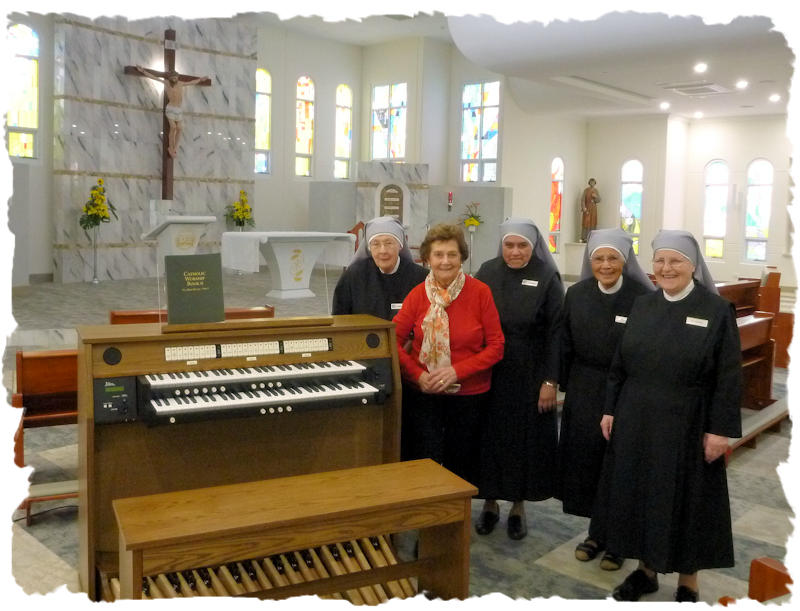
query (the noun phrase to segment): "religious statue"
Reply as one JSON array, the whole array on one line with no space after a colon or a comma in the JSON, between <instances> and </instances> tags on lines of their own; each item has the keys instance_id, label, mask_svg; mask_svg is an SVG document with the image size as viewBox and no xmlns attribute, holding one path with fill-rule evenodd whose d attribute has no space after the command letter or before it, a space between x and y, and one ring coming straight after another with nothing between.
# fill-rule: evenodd
<instances>
[{"instance_id":1,"label":"religious statue","mask_svg":"<svg viewBox=\"0 0 800 611\"><path fill-rule=\"evenodd\" d=\"M597 204L601 199L598 191L595 186L596 182L594 178L589 178L588 185L584 190L581 199L581 211L582 215L581 224L581 235L580 242L586 243L589 232L597 227Z\"/></svg>"},{"instance_id":2,"label":"religious statue","mask_svg":"<svg viewBox=\"0 0 800 611\"><path fill-rule=\"evenodd\" d=\"M183 87L197 85L209 77L201 77L186 81L181 81L176 71L169 72L166 77L155 75L137 64L136 69L147 77L164 83L167 102L165 112L169 125L168 152L172 159L176 157L182 125L182 115Z\"/></svg>"}]
</instances>

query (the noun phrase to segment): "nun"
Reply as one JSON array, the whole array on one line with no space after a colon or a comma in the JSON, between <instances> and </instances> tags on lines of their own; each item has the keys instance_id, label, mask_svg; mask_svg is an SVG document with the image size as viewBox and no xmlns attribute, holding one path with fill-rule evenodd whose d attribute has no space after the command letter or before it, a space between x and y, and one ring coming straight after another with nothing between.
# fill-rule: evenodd
<instances>
[{"instance_id":1,"label":"nun","mask_svg":"<svg viewBox=\"0 0 800 611\"><path fill-rule=\"evenodd\" d=\"M348 266L341 275L334 291L332 309L332 314L371 314L390 321L400 308L403 301L412 288L424 281L428 273L426 269L414 262L402 224L395 217L385 216L372 219L365 224L364 239Z\"/></svg>"},{"instance_id":2,"label":"nun","mask_svg":"<svg viewBox=\"0 0 800 611\"><path fill-rule=\"evenodd\" d=\"M603 414L608 372L635 298L655 290L654 284L639 265L633 249L632 238L620 228L592 230L589 235L582 265L580 280L567 290L560 326L561 369L559 374L560 388L566 392L561 416L558 455L557 497L561 499L564 513L590 518L600 476L607 442L603 436L599 424ZM587 537L575 550L576 559L589 562L606 548L603 542ZM618 570L625 559L607 549L600 563L601 570Z\"/></svg>"},{"instance_id":3,"label":"nun","mask_svg":"<svg viewBox=\"0 0 800 611\"><path fill-rule=\"evenodd\" d=\"M504 357L493 369L490 394L484 419L480 458L479 494L484 504L475 527L479 535L490 534L499 520L499 499L512 502L507 521L507 534L511 539L520 540L527 535L524 501L537 501L552 498L554 490L557 443L557 378L559 370L558 323L564 297L564 288L556 265L536 225L528 218L509 218L499 226L500 243L497 257L482 264L475 277L489 286L498 311L505 340Z\"/></svg>"},{"instance_id":4,"label":"nun","mask_svg":"<svg viewBox=\"0 0 800 611\"><path fill-rule=\"evenodd\" d=\"M612 593L616 600L634 601L658 589L658 573L679 573L674 599L679 602L695 602L699 600L698 570L734 566L730 508L724 457L728 447L728 438L741 436L740 408L742 388L740 342L733 303L719 296L694 236L681 230L661 230L653 240L653 271L659 290L635 299L609 373L605 409L599 426L609 442L588 535L624 557L638 559L638 566Z\"/></svg>"}]
</instances>

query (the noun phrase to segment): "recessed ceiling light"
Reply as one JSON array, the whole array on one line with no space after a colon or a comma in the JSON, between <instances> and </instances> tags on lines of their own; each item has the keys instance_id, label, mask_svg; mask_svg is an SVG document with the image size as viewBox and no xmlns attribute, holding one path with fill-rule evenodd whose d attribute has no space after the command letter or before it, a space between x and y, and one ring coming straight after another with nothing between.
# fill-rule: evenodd
<instances>
[{"instance_id":1,"label":"recessed ceiling light","mask_svg":"<svg viewBox=\"0 0 800 611\"><path fill-rule=\"evenodd\" d=\"M699 119L703 118L704 114L700 111L696 111L693 116L694 116L695 119Z\"/></svg>"},{"instance_id":2,"label":"recessed ceiling light","mask_svg":"<svg viewBox=\"0 0 800 611\"><path fill-rule=\"evenodd\" d=\"M780 101L781 97L779 94L775 93L769 96L769 101L773 102L777 102Z\"/></svg>"},{"instance_id":3,"label":"recessed ceiling light","mask_svg":"<svg viewBox=\"0 0 800 611\"><path fill-rule=\"evenodd\" d=\"M666 101L662 101L659 106L661 110L668 110L670 107L670 103Z\"/></svg>"},{"instance_id":4,"label":"recessed ceiling light","mask_svg":"<svg viewBox=\"0 0 800 611\"><path fill-rule=\"evenodd\" d=\"M740 80L736 82L736 88L739 89L744 89L748 87L748 81L744 79L740 79Z\"/></svg>"},{"instance_id":5,"label":"recessed ceiling light","mask_svg":"<svg viewBox=\"0 0 800 611\"><path fill-rule=\"evenodd\" d=\"M703 62L698 62L694 67L694 71L697 73L705 73L708 67L707 64Z\"/></svg>"}]
</instances>

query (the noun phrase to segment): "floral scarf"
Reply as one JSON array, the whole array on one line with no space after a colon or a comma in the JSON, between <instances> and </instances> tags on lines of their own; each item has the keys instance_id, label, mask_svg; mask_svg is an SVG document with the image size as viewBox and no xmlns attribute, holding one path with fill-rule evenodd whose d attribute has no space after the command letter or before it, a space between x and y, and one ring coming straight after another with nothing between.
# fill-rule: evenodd
<instances>
[{"instance_id":1,"label":"floral scarf","mask_svg":"<svg viewBox=\"0 0 800 611\"><path fill-rule=\"evenodd\" d=\"M453 281L447 288L441 288L434 278L432 270L425 279L425 287L430 306L421 324L423 335L422 343L419 355L420 362L426 365L429 371L441 366L450 366L450 338L449 319L446 309L459 295L465 283L465 274L461 269Z\"/></svg>"}]
</instances>

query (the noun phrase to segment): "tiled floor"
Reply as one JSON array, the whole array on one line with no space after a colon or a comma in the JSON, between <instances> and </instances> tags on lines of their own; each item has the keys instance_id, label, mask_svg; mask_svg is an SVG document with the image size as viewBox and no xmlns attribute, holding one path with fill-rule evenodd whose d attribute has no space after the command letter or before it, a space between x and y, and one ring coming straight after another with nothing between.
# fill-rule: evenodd
<instances>
[{"instance_id":1,"label":"tiled floor","mask_svg":"<svg viewBox=\"0 0 800 611\"><path fill-rule=\"evenodd\" d=\"M506 503L501 503L501 521L494 533L483 537L473 534L471 549L471 595L478 596L499 592L511 598L562 597L568 599L603 600L635 563L629 560L620 572L601 571L598 561L583 564L574 559L574 547L586 535L587 520L564 514L556 500L527 504L528 537L514 542L505 535ZM745 597L750 560L764 555L785 561L787 541L793 530L790 520L794 516L776 470L789 456L791 424L786 420L781 431L762 434L755 449L743 447L735 452L728 469L736 558L735 568L700 573L701 600L712 603L722 596ZM38 349L75 346L74 325L105 323L110 309L130 309L158 307L158 291L154 280L129 280L98 284L42 285L13 289L12 304L18 327L8 339L4 363L4 382L9 390L13 376L13 354L18 349ZM51 592L60 586L77 593L77 501L63 501L34 505L35 520L28 528L20 512L14 512L11 571L17 584L28 594ZM75 478L77 471L77 433L74 425L29 430L26 434L26 458L35 468L32 478L36 482ZM318 297L293 301L271 300L278 316L326 315L338 272L327 270L327 282L322 270L316 270L311 284ZM225 306L263 306L270 282L268 273L244 275L225 274ZM642 600L671 601L677 576L662 574L660 590ZM786 370L775 370L774 395L786 401ZM6 497L11 512L23 493L21 488L16 498ZM24 483L24 472L15 468L10 474ZM480 501L473 501L473 516L478 516ZM84 594L73 594L71 600L85 602ZM9 418L7 439L16 422Z\"/></svg>"}]
</instances>

